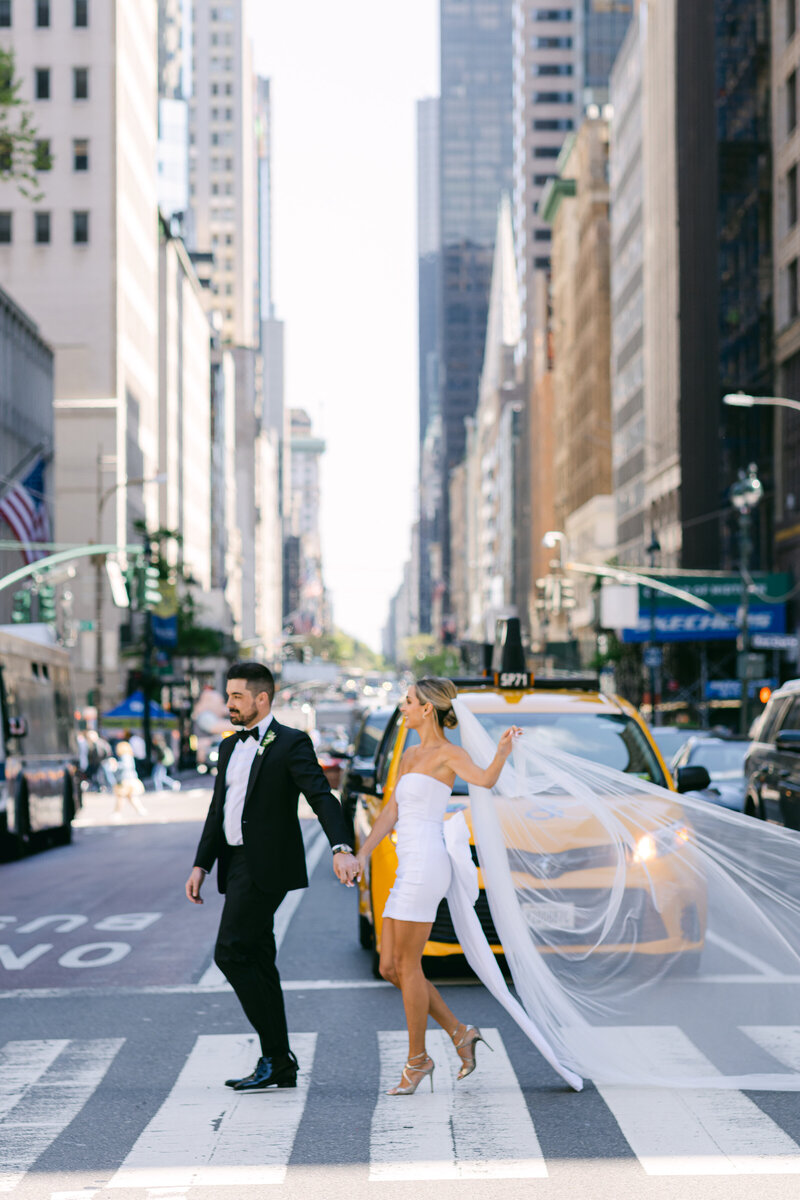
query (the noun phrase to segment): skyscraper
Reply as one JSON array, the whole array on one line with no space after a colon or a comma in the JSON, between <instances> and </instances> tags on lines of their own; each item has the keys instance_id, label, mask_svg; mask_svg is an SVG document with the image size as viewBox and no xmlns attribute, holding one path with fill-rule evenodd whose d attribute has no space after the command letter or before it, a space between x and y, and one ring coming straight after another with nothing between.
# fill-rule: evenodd
<instances>
[{"instance_id":1,"label":"skyscraper","mask_svg":"<svg viewBox=\"0 0 800 1200\"><path fill-rule=\"evenodd\" d=\"M485 344L489 294L498 208L502 194L510 191L512 178L512 0L441 0L440 17L441 63L440 139L441 271L441 393L444 530L448 531L447 499L449 471L464 457L466 441L465 420L475 414ZM445 531L443 551L445 581L448 573L448 535Z\"/></svg>"},{"instance_id":2,"label":"skyscraper","mask_svg":"<svg viewBox=\"0 0 800 1200\"><path fill-rule=\"evenodd\" d=\"M225 4L195 0L193 18L193 91L190 107L190 202L192 210L193 250L214 252L211 284L221 315L223 341L240 346L256 347L260 340L258 305L259 276L255 123L255 84L243 0L230 0Z\"/></svg>"},{"instance_id":3,"label":"skyscraper","mask_svg":"<svg viewBox=\"0 0 800 1200\"><path fill-rule=\"evenodd\" d=\"M440 614L433 620L434 589L440 589L442 482L441 466L440 345L440 282L441 278L439 176L439 98L427 98L417 103L417 222L418 270L419 449L420 485L419 540L419 622L421 632L431 633L432 623L440 624Z\"/></svg>"}]
</instances>

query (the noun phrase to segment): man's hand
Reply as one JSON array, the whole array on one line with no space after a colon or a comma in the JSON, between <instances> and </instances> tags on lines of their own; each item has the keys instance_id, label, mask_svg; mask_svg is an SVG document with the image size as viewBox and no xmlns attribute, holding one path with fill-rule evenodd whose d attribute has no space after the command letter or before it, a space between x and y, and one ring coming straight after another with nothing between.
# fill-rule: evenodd
<instances>
[{"instance_id":1,"label":"man's hand","mask_svg":"<svg viewBox=\"0 0 800 1200\"><path fill-rule=\"evenodd\" d=\"M202 868L195 866L192 870L191 874L185 885L185 891L188 900L195 904L203 904L200 892L206 873Z\"/></svg>"},{"instance_id":2,"label":"man's hand","mask_svg":"<svg viewBox=\"0 0 800 1200\"><path fill-rule=\"evenodd\" d=\"M333 856L333 868L338 880L350 888L358 878L360 873L360 866L356 857L341 850Z\"/></svg>"}]
</instances>

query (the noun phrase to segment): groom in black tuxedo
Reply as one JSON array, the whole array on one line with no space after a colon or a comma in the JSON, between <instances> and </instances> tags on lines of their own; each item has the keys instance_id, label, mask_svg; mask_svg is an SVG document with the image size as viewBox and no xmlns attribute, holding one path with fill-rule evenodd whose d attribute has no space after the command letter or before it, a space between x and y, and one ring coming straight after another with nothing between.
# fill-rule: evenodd
<instances>
[{"instance_id":1,"label":"groom in black tuxedo","mask_svg":"<svg viewBox=\"0 0 800 1200\"><path fill-rule=\"evenodd\" d=\"M303 793L318 818L333 849L333 870L342 883L351 883L359 868L348 841L348 826L340 805L330 790L307 733L279 724L270 713L275 684L271 672L259 662L238 662L227 673L228 708L232 722L244 728L222 741L213 796L186 890L188 900L200 905L202 882L216 860L219 891L226 895L214 955L215 962L230 982L261 1042L261 1056L251 1076L225 1081L237 1091L296 1086L298 1064L289 1046L283 995L275 961L274 914L288 891L308 886L303 840L298 815L298 794Z\"/></svg>"}]
</instances>

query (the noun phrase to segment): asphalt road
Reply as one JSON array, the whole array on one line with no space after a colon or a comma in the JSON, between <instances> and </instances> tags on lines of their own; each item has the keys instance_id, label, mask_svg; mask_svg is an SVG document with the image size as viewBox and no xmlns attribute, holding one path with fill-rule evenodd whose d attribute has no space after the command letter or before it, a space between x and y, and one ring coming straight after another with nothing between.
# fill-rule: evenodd
<instances>
[{"instance_id":1,"label":"asphalt road","mask_svg":"<svg viewBox=\"0 0 800 1200\"><path fill-rule=\"evenodd\" d=\"M292 894L279 918L280 954L292 1040L302 1069L299 1089L237 1097L222 1085L227 1074L250 1069L258 1054L235 997L219 979L211 959L220 902L212 879L206 882L204 907L189 906L182 893L210 793L201 789L146 796L149 813L112 823L108 797L90 797L72 844L0 868L0 1191L22 1200L121 1200L327 1197L545 1198L608 1200L782 1200L798 1192L800 1169L800 1095L682 1092L636 1089L569 1091L490 997L468 977L451 972L442 985L449 1004L464 1020L482 1027L495 1053L479 1053L478 1071L454 1086L455 1055L434 1030L429 1045L437 1063L436 1090L394 1100L384 1096L405 1056L400 995L371 975L369 955L356 944L356 896L336 882L315 821L303 821L313 882L308 892ZM695 988L698 1019L686 1034L710 1057L726 1053L716 1030L725 974L735 966L718 945Z\"/></svg>"}]
</instances>

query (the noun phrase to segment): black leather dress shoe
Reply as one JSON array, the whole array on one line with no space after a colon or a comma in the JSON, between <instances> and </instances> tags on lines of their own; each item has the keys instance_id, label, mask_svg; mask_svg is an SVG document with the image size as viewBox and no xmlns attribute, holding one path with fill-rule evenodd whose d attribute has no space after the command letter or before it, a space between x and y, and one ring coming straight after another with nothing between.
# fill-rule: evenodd
<instances>
[{"instance_id":1,"label":"black leather dress shoe","mask_svg":"<svg viewBox=\"0 0 800 1200\"><path fill-rule=\"evenodd\" d=\"M252 1075L236 1080L227 1080L226 1085L238 1091L249 1091L262 1090L269 1087L288 1088L296 1087L298 1064L294 1054L290 1051L285 1054L274 1056L262 1056L258 1061Z\"/></svg>"}]
</instances>

